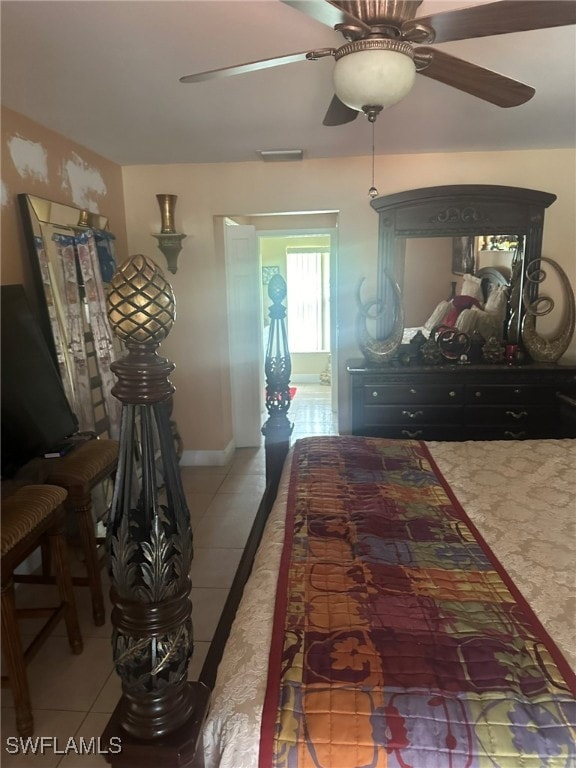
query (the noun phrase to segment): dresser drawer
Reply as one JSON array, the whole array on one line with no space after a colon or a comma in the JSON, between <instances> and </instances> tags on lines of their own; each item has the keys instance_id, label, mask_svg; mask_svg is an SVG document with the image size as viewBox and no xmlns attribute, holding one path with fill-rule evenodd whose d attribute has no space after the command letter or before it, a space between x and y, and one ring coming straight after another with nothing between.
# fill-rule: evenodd
<instances>
[{"instance_id":1,"label":"dresser drawer","mask_svg":"<svg viewBox=\"0 0 576 768\"><path fill-rule=\"evenodd\" d=\"M532 427L528 425L511 425L507 426L499 425L466 425L465 430L467 440L516 440L540 438L545 436L540 428Z\"/></svg>"},{"instance_id":2,"label":"dresser drawer","mask_svg":"<svg viewBox=\"0 0 576 768\"><path fill-rule=\"evenodd\" d=\"M365 406L363 410L363 423L368 426L377 425L391 425L405 426L409 428L425 424L432 425L456 424L462 421L462 406L410 405L369 405Z\"/></svg>"},{"instance_id":3,"label":"dresser drawer","mask_svg":"<svg viewBox=\"0 0 576 768\"><path fill-rule=\"evenodd\" d=\"M478 385L469 385L465 391L465 403L470 404L518 404L543 403L550 398L550 392L549 388L541 386L501 385L480 384Z\"/></svg>"},{"instance_id":4,"label":"dresser drawer","mask_svg":"<svg viewBox=\"0 0 576 768\"><path fill-rule=\"evenodd\" d=\"M501 440L554 438L573 433L574 429L562 424L557 393L562 392L576 399L576 367L534 362L519 366L475 364L463 365L450 363L437 366L411 365L365 366L362 361L349 361L347 368L351 375L351 409L350 430L352 434L427 440Z\"/></svg>"},{"instance_id":5,"label":"dresser drawer","mask_svg":"<svg viewBox=\"0 0 576 768\"><path fill-rule=\"evenodd\" d=\"M464 396L464 388L447 385L409 384L378 385L367 385L363 386L363 401L365 405L380 404L396 404L405 405L409 407L413 404L455 404L463 402Z\"/></svg>"},{"instance_id":6,"label":"dresser drawer","mask_svg":"<svg viewBox=\"0 0 576 768\"><path fill-rule=\"evenodd\" d=\"M462 439L462 428L458 425L413 425L409 426L391 425L365 425L360 431L352 433L372 437L382 437L400 439L435 440L458 441Z\"/></svg>"},{"instance_id":7,"label":"dresser drawer","mask_svg":"<svg viewBox=\"0 0 576 768\"><path fill-rule=\"evenodd\" d=\"M554 408L543 408L533 405L514 405L488 406L470 406L465 408L465 421L469 424L501 425L505 427L512 427L517 426L521 428L549 423L554 420Z\"/></svg>"}]
</instances>

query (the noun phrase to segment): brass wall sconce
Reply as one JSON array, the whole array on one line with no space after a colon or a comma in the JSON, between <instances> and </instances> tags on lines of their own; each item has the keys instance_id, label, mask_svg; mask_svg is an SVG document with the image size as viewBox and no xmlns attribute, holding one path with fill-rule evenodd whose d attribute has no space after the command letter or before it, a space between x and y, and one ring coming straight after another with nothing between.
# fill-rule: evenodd
<instances>
[{"instance_id":1,"label":"brass wall sconce","mask_svg":"<svg viewBox=\"0 0 576 768\"><path fill-rule=\"evenodd\" d=\"M153 235L158 241L158 247L165 257L167 261L168 270L172 273L176 273L178 256L182 248L182 241L187 235L178 232L177 234L174 223L174 215L177 196L168 194L160 194L156 195L160 209L161 217L161 232Z\"/></svg>"}]
</instances>

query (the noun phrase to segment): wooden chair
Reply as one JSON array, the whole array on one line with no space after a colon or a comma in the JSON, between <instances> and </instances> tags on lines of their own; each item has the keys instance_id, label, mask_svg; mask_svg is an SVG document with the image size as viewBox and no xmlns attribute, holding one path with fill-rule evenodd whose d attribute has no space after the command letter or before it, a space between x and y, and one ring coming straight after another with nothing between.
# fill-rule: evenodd
<instances>
[{"instance_id":1,"label":"wooden chair","mask_svg":"<svg viewBox=\"0 0 576 768\"><path fill-rule=\"evenodd\" d=\"M22 736L30 736L33 732L33 721L26 667L62 617L66 624L69 643L73 653L80 654L83 648L74 599L73 588L68 564L65 531L66 514L63 505L67 492L62 488L49 485L29 485L21 487L2 501L1 520L1 625L2 629L1 644L8 674L2 677L2 685L9 685L13 693L17 731ZM43 545L48 545L56 583L59 591L60 601L56 606L36 608L17 608L14 585L14 571L33 551ZM47 620L27 648L23 649L17 622L18 617L33 617L48 616Z\"/></svg>"},{"instance_id":2,"label":"wooden chair","mask_svg":"<svg viewBox=\"0 0 576 768\"><path fill-rule=\"evenodd\" d=\"M86 570L86 576L72 576L73 585L88 586L91 594L94 623L101 626L105 620L105 613L100 568L102 563L98 550L99 544L103 542L97 538L95 521L92 514L92 493L95 487L106 479L114 476L118 462L118 441L106 439L92 439L80 445L64 457L46 460L47 482L64 488L67 492L65 506L68 511L74 513L82 547ZM38 581L49 580L45 572L44 577L37 577Z\"/></svg>"}]
</instances>

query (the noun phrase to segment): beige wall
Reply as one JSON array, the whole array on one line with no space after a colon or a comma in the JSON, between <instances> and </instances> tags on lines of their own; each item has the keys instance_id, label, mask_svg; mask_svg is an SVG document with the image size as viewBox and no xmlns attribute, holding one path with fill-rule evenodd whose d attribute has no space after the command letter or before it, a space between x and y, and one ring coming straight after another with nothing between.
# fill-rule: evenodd
<instances>
[{"instance_id":1,"label":"beige wall","mask_svg":"<svg viewBox=\"0 0 576 768\"><path fill-rule=\"evenodd\" d=\"M2 181L1 233L1 280L3 284L22 283L32 299L31 278L16 195L20 193L32 194L57 202L99 213L109 219L109 228L116 236L116 247L119 260L127 256L122 178L120 166L11 110L1 107L2 152L1 157Z\"/></svg>"},{"instance_id":2,"label":"beige wall","mask_svg":"<svg viewBox=\"0 0 576 768\"><path fill-rule=\"evenodd\" d=\"M366 297L374 290L377 253L378 216L370 206L367 194L369 160L365 157L273 164L253 163L124 167L124 175L129 253L143 252L162 262L149 233L157 230L159 217L155 194L159 192L178 194L177 229L188 234L180 259L179 272L171 278L179 309L178 321L163 349L178 364L174 377L177 388L175 413L187 449L222 448L230 437L230 427L220 418L227 338L224 316L224 254L216 244L214 217L227 215L240 217L295 211L338 211L337 291L338 341L338 393L341 430L349 429L349 390L345 359L359 356L354 333L355 307L354 289L360 276L367 276ZM376 183L381 195L414 188L444 184L477 183L510 185L539 189L556 194L558 199L546 212L543 253L559 261L575 285L576 221L576 167L574 150L499 152L390 156L376 157ZM576 339L570 350L576 357Z\"/></svg>"},{"instance_id":3,"label":"beige wall","mask_svg":"<svg viewBox=\"0 0 576 768\"><path fill-rule=\"evenodd\" d=\"M354 334L355 290L359 277L367 276L366 298L375 290L378 218L368 202L369 157L327 159L278 164L252 163L123 167L122 172L114 164L12 112L2 110L2 282L27 282L27 263L14 197L17 192L27 192L78 206L83 186L68 187L64 173L67 166L86 171L90 183L102 178L101 192L94 191L89 203L110 218L110 226L118 238L118 255L144 253L166 267L152 234L159 231L160 217L156 193L177 194L176 228L186 234L176 276L166 272L174 289L177 303L177 323L160 351L177 364L172 378L177 388L174 411L187 451L223 451L231 442L230 386L228 364L225 273L221 229L223 216L241 217L246 222L261 214L312 211L338 212L336 308L339 364L332 377L337 378L341 430L349 429L349 390L345 359L359 356ZM575 286L576 220L576 156L574 150L546 150L536 151L387 156L376 157L376 183L382 195L413 188L458 183L504 184L539 189L556 194L559 198L546 212L543 253L559 261ZM19 172L10 153L9 142L12 136L40 146L46 156L46 169L40 174L19 159ZM267 219L286 229L283 215ZM123 223L124 205L126 213L127 249ZM576 358L576 339L569 351Z\"/></svg>"}]
</instances>

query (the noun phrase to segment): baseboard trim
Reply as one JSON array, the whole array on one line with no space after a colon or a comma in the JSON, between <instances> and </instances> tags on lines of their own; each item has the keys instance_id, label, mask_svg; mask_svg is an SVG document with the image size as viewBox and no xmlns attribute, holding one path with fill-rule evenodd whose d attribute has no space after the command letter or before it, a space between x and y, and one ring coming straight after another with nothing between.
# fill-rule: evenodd
<instances>
[{"instance_id":1,"label":"baseboard trim","mask_svg":"<svg viewBox=\"0 0 576 768\"><path fill-rule=\"evenodd\" d=\"M197 450L184 450L180 461L180 466L226 466L230 461L235 449L234 441L230 441L224 450L219 451Z\"/></svg>"}]
</instances>

